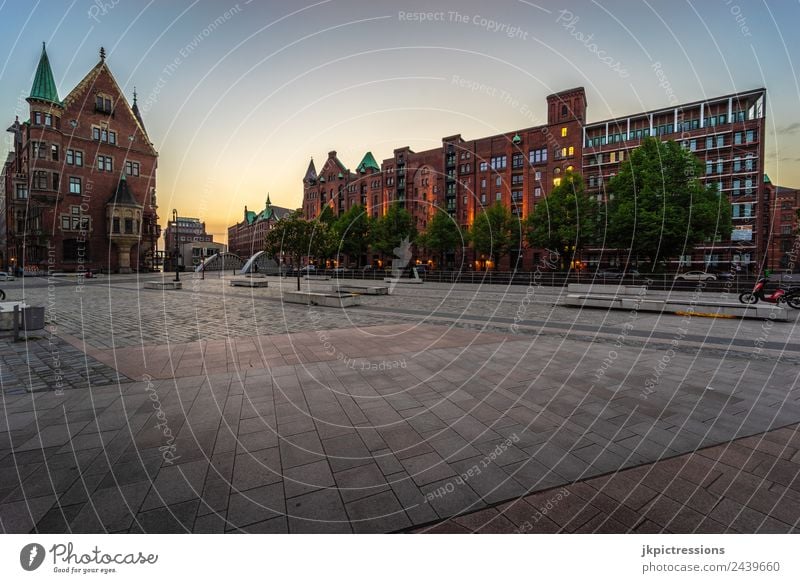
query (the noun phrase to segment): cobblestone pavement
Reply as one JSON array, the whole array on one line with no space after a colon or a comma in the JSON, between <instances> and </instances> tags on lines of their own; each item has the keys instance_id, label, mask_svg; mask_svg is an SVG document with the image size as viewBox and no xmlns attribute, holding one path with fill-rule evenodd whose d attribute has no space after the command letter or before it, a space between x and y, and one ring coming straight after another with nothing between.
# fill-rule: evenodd
<instances>
[{"instance_id":1,"label":"cobblestone pavement","mask_svg":"<svg viewBox=\"0 0 800 583\"><path fill-rule=\"evenodd\" d=\"M52 338L9 345L0 375L4 389L0 419L0 522L4 532L230 532L385 532L434 527L489 530L503 519L485 520L503 504L534 494L524 504L541 509L560 487L571 488L560 508L583 513L563 524L548 518L563 530L594 527L598 512L611 511L604 497L585 498L613 473L658 492L642 464L674 469L676 456L707 457L718 452L724 464L770 480L766 489L782 496L769 513L726 492L711 509L689 508L721 526L742 530L739 516L756 510L790 528L797 528L790 478L798 473L797 445L779 428L800 422L795 323L717 320L560 308L554 290L400 285L392 296L364 297L364 305L347 311L283 304L279 288L295 282L270 278L270 289L244 290L219 279L185 280L187 288L177 292L144 291L136 278L111 278L77 287L71 282L6 289L10 296L47 305L69 390L27 393L20 380L28 373L31 388L52 387ZM629 509L646 518L633 524L605 521L614 532L658 528L689 532L682 508L649 499ZM742 457L746 439L721 452L731 441L772 431L788 445L780 454L761 445L754 456ZM718 477L698 485L714 493Z\"/></svg>"}]
</instances>

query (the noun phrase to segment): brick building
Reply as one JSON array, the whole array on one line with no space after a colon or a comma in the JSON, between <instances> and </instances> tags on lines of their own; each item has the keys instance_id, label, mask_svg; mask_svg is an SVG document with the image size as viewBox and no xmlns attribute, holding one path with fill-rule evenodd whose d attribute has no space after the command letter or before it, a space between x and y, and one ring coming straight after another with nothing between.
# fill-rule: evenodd
<instances>
[{"instance_id":1,"label":"brick building","mask_svg":"<svg viewBox=\"0 0 800 583\"><path fill-rule=\"evenodd\" d=\"M7 130L13 134L13 149L4 169L6 201L6 254L4 267L11 269L23 268L28 272L102 270L113 272L153 269L159 234L156 198L156 171L158 154L149 139L134 94L133 103L129 104L106 63L104 49L100 49L100 60L62 101L57 90L47 53L43 47L28 101L30 118L22 123L17 119Z\"/></svg>"},{"instance_id":2,"label":"brick building","mask_svg":"<svg viewBox=\"0 0 800 583\"><path fill-rule=\"evenodd\" d=\"M788 188L773 185L765 174L764 182L765 188L770 194L769 198L772 202L771 216L772 220L771 239L767 264L770 269L781 272L788 270L794 272L800 270L800 215L800 189Z\"/></svg>"},{"instance_id":3,"label":"brick building","mask_svg":"<svg viewBox=\"0 0 800 583\"><path fill-rule=\"evenodd\" d=\"M692 254L671 259L670 269L725 269L738 265L747 271L756 270L765 259L769 247L770 205L764 183L765 89L748 91L592 123L584 128L584 148L582 154L582 171L589 192L596 195L599 201L605 201L607 181L619 171L619 166L645 137L654 136L660 139L677 141L701 160L705 173L699 178L706 184L714 184L732 203L733 229L731 236L718 241L696 246ZM615 254L607 254L601 259L600 249L587 253L588 264L617 261Z\"/></svg>"},{"instance_id":4,"label":"brick building","mask_svg":"<svg viewBox=\"0 0 800 583\"><path fill-rule=\"evenodd\" d=\"M272 205L268 194L265 207L261 212L249 211L245 205L243 220L234 225L228 227L228 251L246 259L250 257L255 253L264 249L264 242L267 231L273 227L276 221L293 212L295 210Z\"/></svg>"},{"instance_id":5,"label":"brick building","mask_svg":"<svg viewBox=\"0 0 800 583\"><path fill-rule=\"evenodd\" d=\"M412 214L418 229L423 230L437 207L445 210L464 228L469 228L478 212L498 200L523 219L544 199L568 169L583 174L588 191L604 202L608 180L617 173L621 162L648 136L677 141L696 154L704 166L703 182L716 184L733 203L733 233L721 241L698 246L692 255L674 259L672 268L725 268L737 263L753 268L765 260L770 244L770 194L764 185L765 89L758 89L592 123L586 121L587 102L584 89L579 87L547 96L547 123L536 126L468 141L457 135L443 138L441 148L415 153L407 147L398 149L378 167L370 152L354 172L349 172L332 151L318 175L312 162L303 180L304 215L311 220L327 205L338 215L357 202L366 206L371 217L378 217L392 202L398 202ZM618 260L616 252L589 250L584 258L591 264L613 264ZM539 260L540 250L527 249L524 253L521 266L529 269ZM485 258L469 256L481 267Z\"/></svg>"}]
</instances>

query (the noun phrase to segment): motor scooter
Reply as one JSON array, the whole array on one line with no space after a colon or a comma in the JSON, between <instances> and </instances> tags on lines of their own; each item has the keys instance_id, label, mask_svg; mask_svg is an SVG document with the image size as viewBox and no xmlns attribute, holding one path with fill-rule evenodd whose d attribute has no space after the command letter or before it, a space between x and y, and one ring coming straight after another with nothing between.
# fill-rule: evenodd
<instances>
[{"instance_id":1,"label":"motor scooter","mask_svg":"<svg viewBox=\"0 0 800 583\"><path fill-rule=\"evenodd\" d=\"M766 276L758 279L752 291L743 293L739 295L739 301L744 304L752 305L760 301L779 305L785 303L795 309L800 309L800 287L796 287L780 286L770 294L766 294L765 287L770 278Z\"/></svg>"}]
</instances>

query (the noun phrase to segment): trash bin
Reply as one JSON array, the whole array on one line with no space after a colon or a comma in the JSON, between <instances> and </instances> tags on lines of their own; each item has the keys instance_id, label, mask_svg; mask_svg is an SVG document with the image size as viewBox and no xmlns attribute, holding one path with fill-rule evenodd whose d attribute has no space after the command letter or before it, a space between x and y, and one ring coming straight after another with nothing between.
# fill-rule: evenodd
<instances>
[{"instance_id":1,"label":"trash bin","mask_svg":"<svg viewBox=\"0 0 800 583\"><path fill-rule=\"evenodd\" d=\"M45 321L44 314L46 309L42 306L28 306L23 311L23 320L22 329L28 331L44 329Z\"/></svg>"}]
</instances>

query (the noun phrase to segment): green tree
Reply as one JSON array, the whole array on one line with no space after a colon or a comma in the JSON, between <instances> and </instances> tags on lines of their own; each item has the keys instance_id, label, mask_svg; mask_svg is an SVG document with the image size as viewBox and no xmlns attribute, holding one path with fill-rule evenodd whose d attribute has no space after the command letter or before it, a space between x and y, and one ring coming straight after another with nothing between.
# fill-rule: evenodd
<instances>
[{"instance_id":1,"label":"green tree","mask_svg":"<svg viewBox=\"0 0 800 583\"><path fill-rule=\"evenodd\" d=\"M282 218L275 225L267 234L265 238L265 251L278 259L283 255L290 258L292 264L297 270L297 291L301 290L300 269L302 258L311 254L311 248L315 224L305 220L300 212L296 211L290 215Z\"/></svg>"},{"instance_id":2,"label":"green tree","mask_svg":"<svg viewBox=\"0 0 800 583\"><path fill-rule=\"evenodd\" d=\"M608 208L608 244L620 249L630 249L632 257L647 259L653 267L671 257L691 253L694 246L704 241L725 240L730 238L732 226L730 204L726 196L711 185L704 186L699 178L703 171L702 163L691 153L673 141L663 142L650 137L621 165L619 173L610 181L609 190L611 197Z\"/></svg>"},{"instance_id":3,"label":"green tree","mask_svg":"<svg viewBox=\"0 0 800 583\"><path fill-rule=\"evenodd\" d=\"M520 223L502 203L498 201L477 215L469 234L469 238L476 253L491 256L496 269L500 259L508 254L512 250L519 250L520 238Z\"/></svg>"},{"instance_id":4,"label":"green tree","mask_svg":"<svg viewBox=\"0 0 800 583\"><path fill-rule=\"evenodd\" d=\"M439 268L443 269L445 265L445 253L463 246L466 234L462 234L461 230L453 218L446 212L439 208L428 223L426 230L418 239L418 244L430 251L438 254L440 259Z\"/></svg>"},{"instance_id":5,"label":"green tree","mask_svg":"<svg viewBox=\"0 0 800 583\"><path fill-rule=\"evenodd\" d=\"M582 249L593 242L597 227L599 209L595 198L586 193L583 179L579 173L567 172L563 177L561 183L541 202L534 207L534 211L525 220L525 233L528 244L533 247L557 251L561 259L561 267L565 270L579 256Z\"/></svg>"},{"instance_id":6,"label":"green tree","mask_svg":"<svg viewBox=\"0 0 800 583\"><path fill-rule=\"evenodd\" d=\"M356 258L357 266L361 267L361 258L366 252L370 244L371 222L365 208L360 205L356 204L343 214L339 216L333 224L333 231L336 237L337 251Z\"/></svg>"},{"instance_id":7,"label":"green tree","mask_svg":"<svg viewBox=\"0 0 800 583\"><path fill-rule=\"evenodd\" d=\"M416 239L417 233L412 216L396 202L389 207L386 214L375 221L373 228L372 247L386 256L394 256L394 251L406 237L412 242Z\"/></svg>"}]
</instances>

